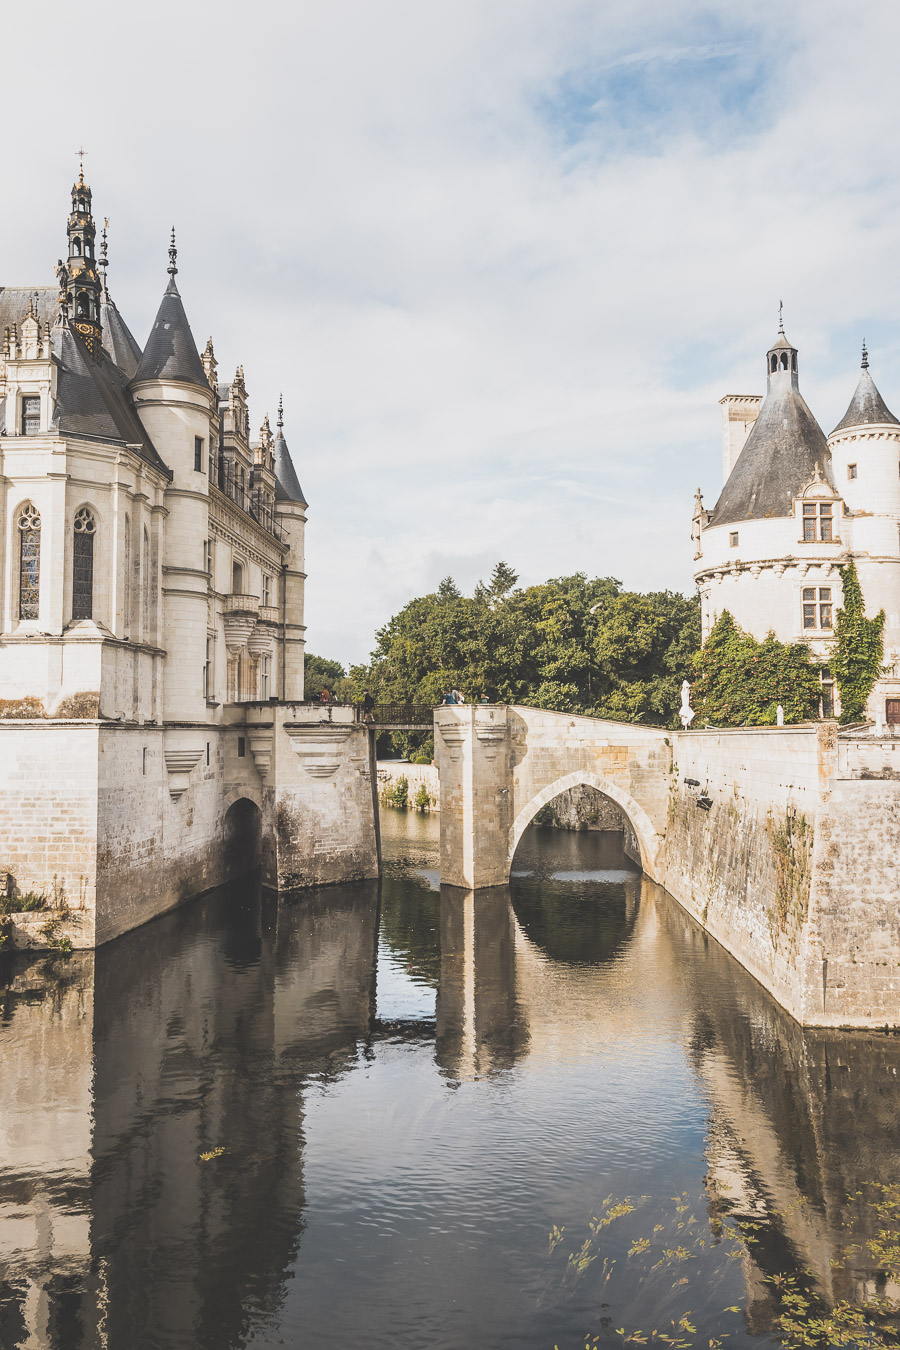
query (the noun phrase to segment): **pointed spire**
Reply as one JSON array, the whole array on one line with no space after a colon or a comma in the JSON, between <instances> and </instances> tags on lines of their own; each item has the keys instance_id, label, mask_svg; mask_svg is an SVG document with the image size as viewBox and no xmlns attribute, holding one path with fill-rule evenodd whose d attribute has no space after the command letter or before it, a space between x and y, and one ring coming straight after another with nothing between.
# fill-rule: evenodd
<instances>
[{"instance_id":1,"label":"pointed spire","mask_svg":"<svg viewBox=\"0 0 900 1350\"><path fill-rule=\"evenodd\" d=\"M175 284L176 254L173 226L169 248L169 281L165 291L151 332L134 378L135 383L146 380L167 380L189 383L209 390L208 378L196 346L178 289Z\"/></svg>"},{"instance_id":2,"label":"pointed spire","mask_svg":"<svg viewBox=\"0 0 900 1350\"><path fill-rule=\"evenodd\" d=\"M94 255L95 229L91 205L91 188L84 182L83 163L78 180L73 186L71 194L71 210L67 222L68 258L65 266L60 262L57 269L60 280L60 289L66 288L65 306L67 313L90 351L99 356L102 337L100 310L101 286Z\"/></svg>"},{"instance_id":3,"label":"pointed spire","mask_svg":"<svg viewBox=\"0 0 900 1350\"><path fill-rule=\"evenodd\" d=\"M846 413L831 434L857 427L871 425L898 425L898 420L887 407L869 372L869 364L867 347L864 340L862 348L861 372L855 392Z\"/></svg>"},{"instance_id":4,"label":"pointed spire","mask_svg":"<svg viewBox=\"0 0 900 1350\"><path fill-rule=\"evenodd\" d=\"M779 300L779 336L785 336L783 322L783 301Z\"/></svg>"},{"instance_id":5,"label":"pointed spire","mask_svg":"<svg viewBox=\"0 0 900 1350\"><path fill-rule=\"evenodd\" d=\"M107 270L108 266L107 243L107 234L109 223L109 218L104 218L104 224L101 233L101 242L98 263L101 279L101 290L104 301L107 297Z\"/></svg>"},{"instance_id":6,"label":"pointed spire","mask_svg":"<svg viewBox=\"0 0 900 1350\"><path fill-rule=\"evenodd\" d=\"M276 479L276 501L293 501L307 506L283 432L283 401L280 394L278 409L277 429L274 441L274 468Z\"/></svg>"}]
</instances>

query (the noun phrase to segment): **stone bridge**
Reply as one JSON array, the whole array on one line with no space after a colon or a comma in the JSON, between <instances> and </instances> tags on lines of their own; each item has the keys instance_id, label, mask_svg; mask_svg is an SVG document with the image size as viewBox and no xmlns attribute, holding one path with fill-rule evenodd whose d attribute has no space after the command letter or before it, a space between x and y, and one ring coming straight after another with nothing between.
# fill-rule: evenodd
<instances>
[{"instance_id":1,"label":"stone bridge","mask_svg":"<svg viewBox=\"0 0 900 1350\"><path fill-rule=\"evenodd\" d=\"M441 785L441 875L443 883L475 889L505 884L519 839L539 809L568 789L582 784L596 788L621 807L632 826L643 869L653 880L665 881L665 834L672 766L672 735L665 730L517 706L442 706L435 711L435 750Z\"/></svg>"},{"instance_id":2,"label":"stone bridge","mask_svg":"<svg viewBox=\"0 0 900 1350\"><path fill-rule=\"evenodd\" d=\"M900 1027L900 735L859 727L840 730L833 721L778 728L709 729L679 732L514 706L443 706L435 711L435 748L441 791L441 879L444 884L475 890L506 884L519 839L539 809L568 788L591 785L614 801L628 818L644 873L661 885L799 1021L810 1026Z\"/></svg>"}]
</instances>

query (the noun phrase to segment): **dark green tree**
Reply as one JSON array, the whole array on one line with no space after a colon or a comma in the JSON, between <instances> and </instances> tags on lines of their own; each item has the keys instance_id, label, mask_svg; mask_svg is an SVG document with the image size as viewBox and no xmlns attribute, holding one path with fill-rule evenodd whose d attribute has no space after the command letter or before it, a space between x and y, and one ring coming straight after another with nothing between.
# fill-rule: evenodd
<instances>
[{"instance_id":1,"label":"dark green tree","mask_svg":"<svg viewBox=\"0 0 900 1350\"><path fill-rule=\"evenodd\" d=\"M770 633L762 643L740 628L728 610L724 610L694 661L698 678L693 691L694 706L703 722L717 726L776 725L778 704L783 707L786 724L817 718L820 698L820 668L811 658L808 648L802 644L782 644Z\"/></svg>"},{"instance_id":2,"label":"dark green tree","mask_svg":"<svg viewBox=\"0 0 900 1350\"><path fill-rule=\"evenodd\" d=\"M884 652L883 631L886 617L883 609L871 619L866 617L864 601L855 564L852 560L840 569L843 588L843 606L837 610L835 625L836 646L829 663L840 694L842 724L864 720L867 701L882 666Z\"/></svg>"},{"instance_id":3,"label":"dark green tree","mask_svg":"<svg viewBox=\"0 0 900 1350\"><path fill-rule=\"evenodd\" d=\"M319 697L324 686L332 693L339 692L338 687L346 675L344 667L340 663L306 652L304 660L304 698L315 699Z\"/></svg>"},{"instance_id":4,"label":"dark green tree","mask_svg":"<svg viewBox=\"0 0 900 1350\"><path fill-rule=\"evenodd\" d=\"M514 569L498 563L488 584L480 583L471 598L442 583L436 592L412 600L381 629L368 668L353 668L347 681L360 691L364 681L379 701L436 703L445 689L456 687L473 700L484 694L492 701L529 704L553 709L674 726L682 680L691 673L691 657L700 642L698 601L668 591L643 595L623 591L615 578L588 579L584 574L552 579L536 586L517 588ZM412 733L394 738L403 754L415 750L419 740Z\"/></svg>"}]
</instances>

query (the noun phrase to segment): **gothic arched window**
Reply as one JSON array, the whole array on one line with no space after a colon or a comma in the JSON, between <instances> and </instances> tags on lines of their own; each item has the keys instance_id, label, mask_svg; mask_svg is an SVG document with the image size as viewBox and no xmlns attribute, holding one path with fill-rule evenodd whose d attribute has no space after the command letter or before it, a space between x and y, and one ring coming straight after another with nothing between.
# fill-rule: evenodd
<instances>
[{"instance_id":1,"label":"gothic arched window","mask_svg":"<svg viewBox=\"0 0 900 1350\"><path fill-rule=\"evenodd\" d=\"M36 620L39 616L40 552L40 537L41 521L39 512L30 502L21 509L18 520L19 540L19 620Z\"/></svg>"},{"instance_id":2,"label":"gothic arched window","mask_svg":"<svg viewBox=\"0 0 900 1350\"><path fill-rule=\"evenodd\" d=\"M76 514L74 523L73 558L73 601L72 616L74 620L92 619L93 576L94 564L94 538L96 531L96 523L93 515L88 507L81 507Z\"/></svg>"}]
</instances>

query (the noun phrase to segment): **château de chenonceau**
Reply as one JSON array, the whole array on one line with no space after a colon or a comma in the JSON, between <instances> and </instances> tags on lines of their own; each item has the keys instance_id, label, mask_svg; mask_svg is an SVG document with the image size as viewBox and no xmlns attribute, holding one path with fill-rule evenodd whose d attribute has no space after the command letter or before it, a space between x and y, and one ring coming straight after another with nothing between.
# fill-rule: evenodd
<instances>
[{"instance_id":1,"label":"ch\u00e2teau de chenonceau","mask_svg":"<svg viewBox=\"0 0 900 1350\"><path fill-rule=\"evenodd\" d=\"M9 895L46 892L72 946L95 947L255 867L279 891L376 877L380 866L374 725L352 707L304 703L304 537L307 507L285 438L281 397L274 435L267 415L252 440L243 368L221 381L211 338L200 354L179 291L173 233L165 291L145 346L139 346L109 294L106 230L97 251L90 189L81 174L72 190L67 257L57 265L58 287L0 287L0 764L0 883ZM711 512L697 493L692 531L705 637L726 609L747 632L807 644L822 662L833 649L843 563L854 559L868 614L885 611L885 663L870 695L867 724L841 728L836 692L824 666L820 720L796 726L680 732L502 705L441 706L432 718L440 783L441 883L474 890L505 885L522 834L541 808L572 787L592 786L621 811L630 856L804 1024L900 1026L900 938L894 913L900 846L900 554L900 427L869 376L867 356L847 413L827 439L798 390L798 354L781 329L766 357L767 396L726 396L723 404L725 486ZM40 945L47 919L19 912L10 919L15 946Z\"/></svg>"}]
</instances>

